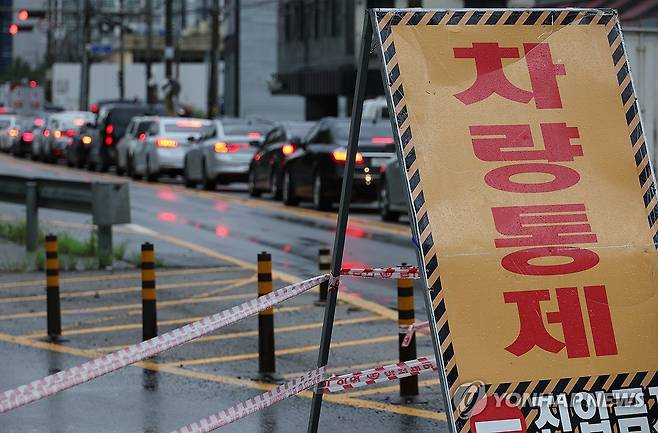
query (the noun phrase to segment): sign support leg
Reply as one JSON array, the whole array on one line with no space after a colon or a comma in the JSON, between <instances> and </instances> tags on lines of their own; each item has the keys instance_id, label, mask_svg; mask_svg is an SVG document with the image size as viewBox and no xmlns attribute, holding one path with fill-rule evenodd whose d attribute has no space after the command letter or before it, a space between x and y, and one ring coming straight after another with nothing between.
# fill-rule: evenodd
<instances>
[{"instance_id":1,"label":"sign support leg","mask_svg":"<svg viewBox=\"0 0 658 433\"><path fill-rule=\"evenodd\" d=\"M26 250L29 252L33 252L37 250L38 234L38 192L37 183L33 181L26 182Z\"/></svg>"},{"instance_id":2,"label":"sign support leg","mask_svg":"<svg viewBox=\"0 0 658 433\"><path fill-rule=\"evenodd\" d=\"M338 291L337 290L342 262L352 188L356 156L359 138L363 104L365 93L368 72L369 54L372 37L372 27L367 13L364 22L360 53L350 127L347 158L342 186L342 190L331 266L331 275L336 277L330 279L329 289L325 311L317 366L321 367L327 365L330 347ZM314 391L307 433L317 433L322 402L322 391L318 385Z\"/></svg>"}]
</instances>

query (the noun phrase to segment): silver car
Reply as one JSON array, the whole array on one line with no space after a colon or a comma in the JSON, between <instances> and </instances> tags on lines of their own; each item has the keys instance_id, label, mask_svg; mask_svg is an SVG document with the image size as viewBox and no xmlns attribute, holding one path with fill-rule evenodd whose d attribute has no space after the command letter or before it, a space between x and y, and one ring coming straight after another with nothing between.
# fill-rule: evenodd
<instances>
[{"instance_id":1,"label":"silver car","mask_svg":"<svg viewBox=\"0 0 658 433\"><path fill-rule=\"evenodd\" d=\"M2 114L4 115L0 115L0 150L5 152L9 152L12 148L15 142L18 138L19 130L19 121L18 116L14 115L6 115Z\"/></svg>"},{"instance_id":2,"label":"silver car","mask_svg":"<svg viewBox=\"0 0 658 433\"><path fill-rule=\"evenodd\" d=\"M162 175L166 174L173 176L183 173L183 162L187 152L193 144L202 138L217 135L217 122L204 119L168 117L159 117L154 116L143 140L137 140L132 157L132 169L135 177L143 176L149 181L155 181Z\"/></svg>"},{"instance_id":3,"label":"silver car","mask_svg":"<svg viewBox=\"0 0 658 433\"><path fill-rule=\"evenodd\" d=\"M397 221L402 214L406 215L408 211L407 194L405 182L404 182L397 157L392 157L386 164L382 166L383 171L380 176L378 196L378 207L382 220L387 221Z\"/></svg>"},{"instance_id":4,"label":"silver car","mask_svg":"<svg viewBox=\"0 0 658 433\"><path fill-rule=\"evenodd\" d=\"M158 117L148 116L140 116L132 118L126 129L126 132L117 144L116 148L117 154L117 164L116 171L119 176L125 173L129 176L134 176L133 169L133 161L135 150L141 142L145 141L148 132L152 124L158 120Z\"/></svg>"},{"instance_id":5,"label":"silver car","mask_svg":"<svg viewBox=\"0 0 658 433\"><path fill-rule=\"evenodd\" d=\"M92 121L94 117L93 113L84 111L63 111L65 112L55 113L48 117L45 126L38 140L33 143L33 154L43 161L52 162L56 162L59 158L63 158L67 157L67 150L73 144L75 136L79 134L81 127L88 122Z\"/></svg>"}]
</instances>

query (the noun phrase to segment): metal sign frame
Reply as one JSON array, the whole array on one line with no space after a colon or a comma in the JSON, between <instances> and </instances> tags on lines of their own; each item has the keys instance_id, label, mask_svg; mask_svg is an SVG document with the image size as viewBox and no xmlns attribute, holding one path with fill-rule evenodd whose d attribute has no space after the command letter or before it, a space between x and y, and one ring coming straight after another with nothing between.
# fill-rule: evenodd
<instances>
[{"instance_id":1,"label":"metal sign frame","mask_svg":"<svg viewBox=\"0 0 658 433\"><path fill-rule=\"evenodd\" d=\"M656 195L653 169L647 159L647 151L641 126L640 115L632 82L624 79L630 74L616 11L604 9L373 9L366 12L357 69L357 77L350 128L347 158L331 267L332 277L329 297L324 319L318 366L326 366L328 358L346 230L356 152L360 128L370 49L373 39L379 60L400 168L406 186L410 221L418 260L426 290L424 298L440 377L449 430L453 433L469 432L469 423L462 413L473 401L453 401L453 397L460 399L457 387L458 375L451 344L438 268L438 260L428 225L427 214L420 215L424 200L418 172L408 173L416 158L410 128L402 132L399 128L408 116L403 90L399 88L392 94L393 84L400 79L399 69L388 70L387 66L395 56L395 46L391 43L392 25L403 24L452 25L461 24L512 25L516 24L531 25L536 23L548 25L592 24L605 26L619 85L619 94L624 104L632 106L626 114L629 142L639 148L634 158L639 171L640 184L650 195L648 203L645 193L645 205L650 229L658 225L658 207L651 198ZM487 394L503 394L521 389L542 394L575 393L587 390L587 383L608 383L607 389L619 388L626 382L640 386L658 385L658 372L640 372L597 376L563 377L558 379L516 383L482 384ZM317 433L322 400L321 391L316 387L308 427L308 433ZM522 407L524 419L528 417L530 409ZM658 248L658 234L654 234L653 241Z\"/></svg>"}]
</instances>

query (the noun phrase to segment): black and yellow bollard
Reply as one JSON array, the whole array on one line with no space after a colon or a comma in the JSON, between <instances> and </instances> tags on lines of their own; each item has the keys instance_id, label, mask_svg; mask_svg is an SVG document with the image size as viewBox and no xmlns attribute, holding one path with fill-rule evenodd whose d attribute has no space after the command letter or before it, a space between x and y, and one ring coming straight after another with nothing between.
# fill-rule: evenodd
<instances>
[{"instance_id":1,"label":"black and yellow bollard","mask_svg":"<svg viewBox=\"0 0 658 433\"><path fill-rule=\"evenodd\" d=\"M155 256L153 243L143 243L141 247L141 262L142 284L142 310L143 332L143 341L156 337L158 335L157 328L156 293L155 268Z\"/></svg>"},{"instance_id":2,"label":"black and yellow bollard","mask_svg":"<svg viewBox=\"0 0 658 433\"><path fill-rule=\"evenodd\" d=\"M320 274L326 274L330 273L331 263L331 253L330 249L323 248L319 250L319 268ZM319 291L319 302L326 302L327 298L328 288L329 283L328 280L320 284Z\"/></svg>"},{"instance_id":3,"label":"black and yellow bollard","mask_svg":"<svg viewBox=\"0 0 658 433\"><path fill-rule=\"evenodd\" d=\"M269 308L260 312L258 316L258 338L259 360L259 373L275 373L275 346L274 333L273 308ZM266 252L262 252L257 256L258 288L258 297L263 296L272 292L272 268L271 255Z\"/></svg>"},{"instance_id":4,"label":"black and yellow bollard","mask_svg":"<svg viewBox=\"0 0 658 433\"><path fill-rule=\"evenodd\" d=\"M58 339L61 335L61 316L59 286L59 272L58 243L56 235L48 234L45 239L46 259L47 304L47 334L52 339Z\"/></svg>"},{"instance_id":5,"label":"black and yellow bollard","mask_svg":"<svg viewBox=\"0 0 658 433\"><path fill-rule=\"evenodd\" d=\"M415 322L414 302L414 280L399 278L397 282L398 298L398 320L401 330L411 325ZM400 331L399 340L399 361L409 361L417 358L416 343L415 334L413 335L409 344L407 347L401 346L405 335ZM404 397L418 396L418 376L413 376L400 379L400 395Z\"/></svg>"}]
</instances>

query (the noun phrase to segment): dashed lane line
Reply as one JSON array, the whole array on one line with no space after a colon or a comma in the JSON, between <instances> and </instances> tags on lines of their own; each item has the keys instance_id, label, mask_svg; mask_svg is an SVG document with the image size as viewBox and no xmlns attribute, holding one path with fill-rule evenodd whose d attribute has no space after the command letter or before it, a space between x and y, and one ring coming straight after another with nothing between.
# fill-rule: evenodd
<instances>
[{"instance_id":1,"label":"dashed lane line","mask_svg":"<svg viewBox=\"0 0 658 433\"><path fill-rule=\"evenodd\" d=\"M178 366L186 366L214 364L237 361L251 359L258 359L259 353L246 353L244 354L230 355L218 357L213 357L174 361L166 364ZM374 344L396 340L398 340L398 335L391 335L387 336L373 337L362 339L341 341L337 342L332 342L331 348L333 349L358 346L370 344ZM297 347L275 350L275 355L279 356L309 352L319 350L319 345L311 345L307 346Z\"/></svg>"}]
</instances>

